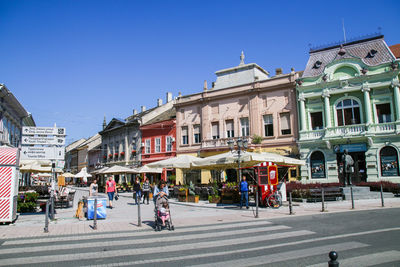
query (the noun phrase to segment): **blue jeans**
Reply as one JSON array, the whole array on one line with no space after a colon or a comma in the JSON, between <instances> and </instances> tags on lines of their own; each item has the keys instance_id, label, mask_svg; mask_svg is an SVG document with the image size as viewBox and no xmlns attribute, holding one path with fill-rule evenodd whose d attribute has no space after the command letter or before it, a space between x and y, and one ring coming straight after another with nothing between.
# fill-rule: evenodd
<instances>
[{"instance_id":1,"label":"blue jeans","mask_svg":"<svg viewBox=\"0 0 400 267\"><path fill-rule=\"evenodd\" d=\"M247 208L248 206L248 191L242 191L241 194L240 207L244 206L243 205L243 198L245 198L245 203Z\"/></svg>"},{"instance_id":2,"label":"blue jeans","mask_svg":"<svg viewBox=\"0 0 400 267\"><path fill-rule=\"evenodd\" d=\"M141 191L137 191L135 195L135 203L138 204L138 201L142 200L141 199Z\"/></svg>"}]
</instances>

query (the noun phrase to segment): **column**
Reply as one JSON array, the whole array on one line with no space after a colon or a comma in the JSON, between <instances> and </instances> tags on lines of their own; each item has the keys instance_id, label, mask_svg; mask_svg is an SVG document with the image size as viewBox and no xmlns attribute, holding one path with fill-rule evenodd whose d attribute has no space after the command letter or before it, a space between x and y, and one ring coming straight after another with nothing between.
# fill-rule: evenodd
<instances>
[{"instance_id":1,"label":"column","mask_svg":"<svg viewBox=\"0 0 400 267\"><path fill-rule=\"evenodd\" d=\"M364 84L361 91L364 93L364 102L365 108L366 120L366 124L368 125L372 124L372 114L371 105L370 96L369 91L370 93L370 89L368 86L364 86Z\"/></svg>"},{"instance_id":2,"label":"column","mask_svg":"<svg viewBox=\"0 0 400 267\"><path fill-rule=\"evenodd\" d=\"M400 121L400 88L398 83L393 85L394 95L394 99L396 115L396 121Z\"/></svg>"},{"instance_id":3,"label":"column","mask_svg":"<svg viewBox=\"0 0 400 267\"><path fill-rule=\"evenodd\" d=\"M301 131L305 131L306 129L306 123L305 106L305 99L303 94L302 93L299 97L298 101L300 102L300 129Z\"/></svg>"},{"instance_id":4,"label":"column","mask_svg":"<svg viewBox=\"0 0 400 267\"><path fill-rule=\"evenodd\" d=\"M322 96L324 99L324 104L325 122L325 128L330 128L331 126L331 121L330 104L330 94L328 89L327 89L323 92Z\"/></svg>"}]
</instances>

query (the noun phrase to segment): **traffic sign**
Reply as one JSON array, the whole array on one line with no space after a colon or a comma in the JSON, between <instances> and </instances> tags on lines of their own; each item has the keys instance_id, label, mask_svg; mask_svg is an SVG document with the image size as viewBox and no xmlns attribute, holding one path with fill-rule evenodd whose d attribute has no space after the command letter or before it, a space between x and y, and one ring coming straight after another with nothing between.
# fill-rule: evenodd
<instances>
[{"instance_id":1,"label":"traffic sign","mask_svg":"<svg viewBox=\"0 0 400 267\"><path fill-rule=\"evenodd\" d=\"M53 136L23 136L22 139L22 145L57 145L64 146L65 144L65 137Z\"/></svg>"},{"instance_id":2,"label":"traffic sign","mask_svg":"<svg viewBox=\"0 0 400 267\"><path fill-rule=\"evenodd\" d=\"M21 159L24 160L37 160L41 159L46 160L63 160L65 157L65 152L64 147L42 147L24 146L26 147L21 147Z\"/></svg>"},{"instance_id":3,"label":"traffic sign","mask_svg":"<svg viewBox=\"0 0 400 267\"><path fill-rule=\"evenodd\" d=\"M66 134L66 130L65 128L49 127L23 127L22 130L22 135L60 135L65 136Z\"/></svg>"}]
</instances>

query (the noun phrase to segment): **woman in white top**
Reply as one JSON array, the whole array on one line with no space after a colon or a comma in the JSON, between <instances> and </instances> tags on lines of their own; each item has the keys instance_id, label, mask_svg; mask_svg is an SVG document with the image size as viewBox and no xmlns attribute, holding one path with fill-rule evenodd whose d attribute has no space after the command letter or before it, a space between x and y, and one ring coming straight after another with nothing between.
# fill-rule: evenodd
<instances>
[{"instance_id":1,"label":"woman in white top","mask_svg":"<svg viewBox=\"0 0 400 267\"><path fill-rule=\"evenodd\" d=\"M98 187L97 180L94 180L91 184L89 190L89 196L97 196L98 192Z\"/></svg>"}]
</instances>

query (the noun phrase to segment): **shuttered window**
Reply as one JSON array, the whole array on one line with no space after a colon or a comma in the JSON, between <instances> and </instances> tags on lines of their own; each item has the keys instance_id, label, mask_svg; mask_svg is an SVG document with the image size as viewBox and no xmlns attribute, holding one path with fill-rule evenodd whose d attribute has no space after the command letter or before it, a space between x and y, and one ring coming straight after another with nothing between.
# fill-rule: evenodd
<instances>
[{"instance_id":1,"label":"shuttered window","mask_svg":"<svg viewBox=\"0 0 400 267\"><path fill-rule=\"evenodd\" d=\"M213 124L212 122L212 139L218 139L220 138L219 133L219 124L218 122L214 122Z\"/></svg>"},{"instance_id":2,"label":"shuttered window","mask_svg":"<svg viewBox=\"0 0 400 267\"><path fill-rule=\"evenodd\" d=\"M286 135L291 134L290 123L290 114L288 113L283 113L280 115L281 123L281 133L282 135Z\"/></svg>"}]
</instances>

